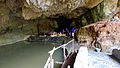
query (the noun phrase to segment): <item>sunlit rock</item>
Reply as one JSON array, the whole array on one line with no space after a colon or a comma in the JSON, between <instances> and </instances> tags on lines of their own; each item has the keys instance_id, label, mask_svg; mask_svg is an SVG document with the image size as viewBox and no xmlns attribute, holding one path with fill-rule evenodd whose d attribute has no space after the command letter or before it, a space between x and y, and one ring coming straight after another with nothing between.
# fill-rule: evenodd
<instances>
[{"instance_id":1,"label":"sunlit rock","mask_svg":"<svg viewBox=\"0 0 120 68\"><path fill-rule=\"evenodd\" d=\"M24 19L28 20L29 19L34 19L42 15L40 12L33 12L35 11L29 8L23 7L22 10L22 17L23 15Z\"/></svg>"},{"instance_id":2,"label":"sunlit rock","mask_svg":"<svg viewBox=\"0 0 120 68\"><path fill-rule=\"evenodd\" d=\"M102 21L98 22L94 24L89 25L79 29L77 33L76 34L78 42L78 43L86 46L86 45L90 48L94 48L92 49L98 48L102 49L103 52L106 52L111 53L112 47L118 47L119 49L120 45L119 47L120 41L120 29L119 31L120 27L120 22L114 23L115 22L105 21Z\"/></svg>"},{"instance_id":3,"label":"sunlit rock","mask_svg":"<svg viewBox=\"0 0 120 68\"><path fill-rule=\"evenodd\" d=\"M116 13L117 5L117 4L119 0L104 0L104 11L107 19L109 17L110 18Z\"/></svg>"}]
</instances>

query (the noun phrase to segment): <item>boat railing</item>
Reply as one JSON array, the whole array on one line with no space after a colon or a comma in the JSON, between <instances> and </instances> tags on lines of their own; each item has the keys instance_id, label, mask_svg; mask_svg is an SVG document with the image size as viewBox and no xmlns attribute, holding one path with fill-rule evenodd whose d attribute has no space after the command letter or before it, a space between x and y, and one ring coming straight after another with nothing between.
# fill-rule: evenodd
<instances>
[{"instance_id":1,"label":"boat railing","mask_svg":"<svg viewBox=\"0 0 120 68\"><path fill-rule=\"evenodd\" d=\"M66 51L65 53L66 49L65 51L67 45L68 46L71 42L72 44L74 49L74 39L70 40L69 42L58 47L53 47L53 49L47 53L49 53L49 56L45 65L44 68L54 68L55 59L54 61L53 56L53 55L55 51L61 48L63 48L63 51L64 59L66 59ZM61 62L56 62L61 64L63 63ZM72 51L72 49L69 50Z\"/></svg>"}]
</instances>

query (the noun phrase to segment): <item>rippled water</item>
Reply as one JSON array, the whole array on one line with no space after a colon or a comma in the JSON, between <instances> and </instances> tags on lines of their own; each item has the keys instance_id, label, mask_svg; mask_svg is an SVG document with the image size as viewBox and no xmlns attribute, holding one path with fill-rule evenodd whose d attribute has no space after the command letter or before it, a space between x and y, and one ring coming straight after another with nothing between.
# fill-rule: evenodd
<instances>
[{"instance_id":1,"label":"rippled water","mask_svg":"<svg viewBox=\"0 0 120 68\"><path fill-rule=\"evenodd\" d=\"M57 47L58 45L54 45L49 42L35 42L29 43L31 42L20 41L22 42L18 42L13 44L2 46L0 48L0 68L43 68L45 63L46 63L48 56L49 56L48 51L53 50L51 49L55 46ZM60 48L59 50L55 52L54 57L55 58L57 58L54 60L63 61L63 58L62 51ZM59 67L54 67L57 68Z\"/></svg>"}]
</instances>

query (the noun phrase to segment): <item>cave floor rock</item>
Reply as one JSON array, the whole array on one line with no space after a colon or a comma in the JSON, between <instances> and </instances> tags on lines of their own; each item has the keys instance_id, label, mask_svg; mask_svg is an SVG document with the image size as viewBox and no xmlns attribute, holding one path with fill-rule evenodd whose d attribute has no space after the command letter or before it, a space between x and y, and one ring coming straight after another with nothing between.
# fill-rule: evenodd
<instances>
[{"instance_id":1,"label":"cave floor rock","mask_svg":"<svg viewBox=\"0 0 120 68\"><path fill-rule=\"evenodd\" d=\"M89 68L120 68L120 63L110 56L104 53L101 53L100 51L100 53L92 51L89 51L89 55L88 53L89 59Z\"/></svg>"},{"instance_id":2,"label":"cave floor rock","mask_svg":"<svg viewBox=\"0 0 120 68\"><path fill-rule=\"evenodd\" d=\"M105 52L96 52L92 50L88 49L88 59L89 67L87 68L120 68L120 60L117 59L110 54L109 54ZM79 50L80 46L79 47L78 43L75 43L75 51L78 50Z\"/></svg>"}]
</instances>

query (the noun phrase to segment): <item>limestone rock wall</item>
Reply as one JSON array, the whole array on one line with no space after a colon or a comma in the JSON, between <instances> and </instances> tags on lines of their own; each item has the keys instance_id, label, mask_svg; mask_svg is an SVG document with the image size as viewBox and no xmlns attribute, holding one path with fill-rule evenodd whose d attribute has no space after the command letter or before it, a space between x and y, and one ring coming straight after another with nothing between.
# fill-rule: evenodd
<instances>
[{"instance_id":1,"label":"limestone rock wall","mask_svg":"<svg viewBox=\"0 0 120 68\"><path fill-rule=\"evenodd\" d=\"M106 17L106 18L110 18L116 13L117 5L117 4L119 0L104 0L104 6L105 4L104 9L104 10Z\"/></svg>"},{"instance_id":2,"label":"limestone rock wall","mask_svg":"<svg viewBox=\"0 0 120 68\"><path fill-rule=\"evenodd\" d=\"M4 30L10 26L8 25L13 23L10 20L13 18L18 17L25 22L25 20L24 19L26 19L29 21L28 19L34 19L38 20L35 18L40 17L42 17L47 18L44 16L50 17L54 17L56 18L62 15L63 15L68 18L73 19L74 19L74 22L78 25L75 27L81 27L95 22L103 19L106 17L109 17L106 15L111 15L105 12L109 12L112 13L113 10L115 10L117 4L116 4L118 0L112 1L114 0L108 0L110 1L104 0L105 1L101 0L95 0L97 1L91 0L80 0L76 2L77 1L69 0L70 1L64 0L63 1L51 0L47 1L43 0L8 0L4 1L6 0L1 0L0 3L0 8L1 6L0 13L0 20L1 18L0 22L1 24L0 28L1 26L0 32L1 30L4 34ZM17 21L16 22L16 23L20 21L19 20ZM44 7L47 6L48 8ZM112 15L114 15L113 13ZM23 16L24 18L23 20ZM95 6L97 7L94 7ZM108 10L109 8L109 11Z\"/></svg>"},{"instance_id":3,"label":"limestone rock wall","mask_svg":"<svg viewBox=\"0 0 120 68\"><path fill-rule=\"evenodd\" d=\"M80 45L85 45L92 48L101 48L103 52L111 52L112 48L117 47L115 48L119 48L120 46L119 47L120 43L120 29L119 31L120 27L120 22L116 22L115 24L115 22L107 21L101 21L99 22L98 22L94 24L89 25L79 29L76 34L77 38L78 41Z\"/></svg>"},{"instance_id":4,"label":"limestone rock wall","mask_svg":"<svg viewBox=\"0 0 120 68\"><path fill-rule=\"evenodd\" d=\"M35 17L39 17L44 16L42 17L46 16L44 17L54 16L58 14L63 15L70 15L68 14L72 15L71 12L77 9L78 7L80 11L79 10L80 13L77 13L79 16L84 13L82 13L84 10L80 8L82 7L85 8L93 8L94 7L103 1L104 0L26 0L26 2L24 4L26 8L27 9L31 9L31 12L34 14L38 14L38 16L35 16ZM27 13L24 13L24 10L23 12L23 16L25 19L32 19L32 17L27 16L24 15L25 14ZM32 15L28 13L27 15ZM71 16L73 17L75 16ZM34 15L33 17L34 18Z\"/></svg>"},{"instance_id":5,"label":"limestone rock wall","mask_svg":"<svg viewBox=\"0 0 120 68\"><path fill-rule=\"evenodd\" d=\"M110 18L106 15L111 15L107 13L109 12L112 13L116 8L116 7L118 0L86 0L0 0L0 33L3 33L8 32L12 30L22 26L22 23L24 26L24 23L29 25L30 22L35 23L39 20L43 19L47 22L51 20L52 23L55 20L51 19L47 19L50 18L58 18L59 16L63 16L69 19L72 19L73 22L75 22L77 28L90 24L103 19L107 17L108 18ZM49 29L53 29L53 25L52 27ZM115 14L113 13L110 17L113 15ZM41 21L38 23L42 23ZM45 24L44 22L42 25ZM25 28L27 28L26 26ZM108 10L110 11L107 11Z\"/></svg>"},{"instance_id":6,"label":"limestone rock wall","mask_svg":"<svg viewBox=\"0 0 120 68\"><path fill-rule=\"evenodd\" d=\"M8 26L9 16L9 12L10 12L7 6L5 6L5 4L0 2L0 33L4 33L5 32L2 30L6 30L7 26Z\"/></svg>"},{"instance_id":7,"label":"limestone rock wall","mask_svg":"<svg viewBox=\"0 0 120 68\"><path fill-rule=\"evenodd\" d=\"M100 3L95 7L90 9L86 9L86 12L80 16L77 16L79 17L75 20L76 24L77 22L79 27L80 27L91 24L92 23L99 21L104 19L111 20L111 19L116 13L119 9L117 9L117 6L118 0L105 0Z\"/></svg>"}]
</instances>

